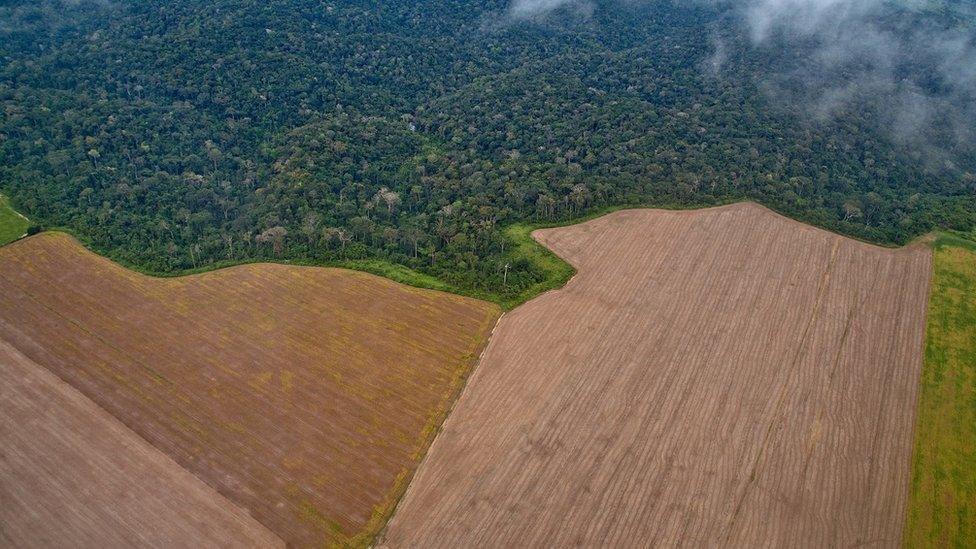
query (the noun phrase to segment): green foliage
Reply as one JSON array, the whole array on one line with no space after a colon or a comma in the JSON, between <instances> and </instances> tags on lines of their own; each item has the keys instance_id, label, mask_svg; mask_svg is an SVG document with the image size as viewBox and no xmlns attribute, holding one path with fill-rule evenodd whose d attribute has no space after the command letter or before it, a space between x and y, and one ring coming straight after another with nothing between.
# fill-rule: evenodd
<instances>
[{"instance_id":1,"label":"green foliage","mask_svg":"<svg viewBox=\"0 0 976 549\"><path fill-rule=\"evenodd\" d=\"M537 242L531 236L533 231L544 226L540 225L515 224L505 228L504 234L510 243L508 251L505 255L505 262L511 269L526 270L537 273L537 282L522 289L519 293L514 295L506 294L499 295L497 300L505 310L510 310L544 292L562 287L577 272L572 266L557 256L550 250Z\"/></svg>"},{"instance_id":2,"label":"green foliage","mask_svg":"<svg viewBox=\"0 0 976 549\"><path fill-rule=\"evenodd\" d=\"M701 68L713 53L702 33L727 14L705 2L682 6L666 0L628 3L598 0L591 20L558 17L544 22L513 22L504 15L510 0L391 0L383 2L300 0L169 0L117 1L14 0L0 4L0 184L26 214L46 227L63 227L112 259L156 273L172 273L238 262L270 260L329 265L361 263L421 283L513 304L552 286L566 274L540 257L513 259L506 227L567 222L607 208L653 204L692 208L749 198L801 220L877 243L903 243L936 227L969 232L976 221L976 147L954 146L947 167L932 170L913 148L887 140L878 130L879 105L852 105L833 122L810 122L793 106L771 102L759 88L758 75L782 60L772 51L736 47L748 38L722 35L734 53L720 78Z\"/></svg>"},{"instance_id":3,"label":"green foliage","mask_svg":"<svg viewBox=\"0 0 976 549\"><path fill-rule=\"evenodd\" d=\"M936 243L934 275L929 306L926 350L918 403L915 449L905 542L908 547L973 547L976 543L976 413L976 243L954 235L939 235Z\"/></svg>"},{"instance_id":4,"label":"green foliage","mask_svg":"<svg viewBox=\"0 0 976 549\"><path fill-rule=\"evenodd\" d=\"M0 246L18 239L27 233L31 227L30 222L15 211L9 203L8 199L0 194Z\"/></svg>"},{"instance_id":5,"label":"green foliage","mask_svg":"<svg viewBox=\"0 0 976 549\"><path fill-rule=\"evenodd\" d=\"M976 234L941 232L936 236L935 247L938 250L949 247L954 247L976 252Z\"/></svg>"}]
</instances>

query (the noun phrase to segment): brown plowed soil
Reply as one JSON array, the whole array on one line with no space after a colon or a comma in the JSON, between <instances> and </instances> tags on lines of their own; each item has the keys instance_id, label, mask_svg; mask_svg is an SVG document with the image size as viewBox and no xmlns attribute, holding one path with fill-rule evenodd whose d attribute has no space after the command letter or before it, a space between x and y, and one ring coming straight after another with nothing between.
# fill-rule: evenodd
<instances>
[{"instance_id":1,"label":"brown plowed soil","mask_svg":"<svg viewBox=\"0 0 976 549\"><path fill-rule=\"evenodd\" d=\"M8 345L0 341L0 547L284 547L283 541L67 384Z\"/></svg>"},{"instance_id":2,"label":"brown plowed soil","mask_svg":"<svg viewBox=\"0 0 976 549\"><path fill-rule=\"evenodd\" d=\"M495 305L447 294L410 288L373 275L351 271L263 264L243 266L187 277L162 280L137 274L93 254L63 234L43 234L0 248L0 338L74 387L291 544L364 543L379 529L432 437L499 314Z\"/></svg>"},{"instance_id":3,"label":"brown plowed soil","mask_svg":"<svg viewBox=\"0 0 976 549\"><path fill-rule=\"evenodd\" d=\"M577 276L563 289L542 296L502 318L484 356L388 527L383 543L394 547L737 546L899 546L904 521L915 402L922 354L931 253L925 245L888 251L795 223L751 203L720 208L685 212L646 210L621 211L580 225L537 232L535 237L579 268Z\"/></svg>"}]
</instances>

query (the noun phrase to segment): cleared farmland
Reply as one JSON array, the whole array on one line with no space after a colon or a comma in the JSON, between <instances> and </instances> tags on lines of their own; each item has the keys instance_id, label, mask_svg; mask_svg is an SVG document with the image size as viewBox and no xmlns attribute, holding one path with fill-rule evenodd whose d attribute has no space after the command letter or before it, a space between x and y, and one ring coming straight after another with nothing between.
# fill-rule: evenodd
<instances>
[{"instance_id":1,"label":"cleared farmland","mask_svg":"<svg viewBox=\"0 0 976 549\"><path fill-rule=\"evenodd\" d=\"M577 267L579 273L562 289L542 296L506 315L383 536L383 544L391 547L580 546L898 546L901 541L908 487L915 403L922 356L931 252L924 244L893 251L874 247L793 222L751 203L690 212L624 210L580 225L536 232L536 238Z\"/></svg>"},{"instance_id":2,"label":"cleared farmland","mask_svg":"<svg viewBox=\"0 0 976 549\"><path fill-rule=\"evenodd\" d=\"M281 547L284 543L256 521L157 450L73 388L0 341L0 496L0 545L7 547L97 547L168 546L199 547Z\"/></svg>"},{"instance_id":3,"label":"cleared farmland","mask_svg":"<svg viewBox=\"0 0 976 549\"><path fill-rule=\"evenodd\" d=\"M976 547L976 243L944 234L937 241L934 262L934 276L930 298L925 359L921 379L906 540L907 547Z\"/></svg>"},{"instance_id":4,"label":"cleared farmland","mask_svg":"<svg viewBox=\"0 0 976 549\"><path fill-rule=\"evenodd\" d=\"M132 272L91 253L65 234L42 234L0 248L0 339L60 377L291 545L365 544L382 525L441 421L500 312L495 305L452 295L412 288L361 272L264 264L243 266L186 277L161 280Z\"/></svg>"}]
</instances>

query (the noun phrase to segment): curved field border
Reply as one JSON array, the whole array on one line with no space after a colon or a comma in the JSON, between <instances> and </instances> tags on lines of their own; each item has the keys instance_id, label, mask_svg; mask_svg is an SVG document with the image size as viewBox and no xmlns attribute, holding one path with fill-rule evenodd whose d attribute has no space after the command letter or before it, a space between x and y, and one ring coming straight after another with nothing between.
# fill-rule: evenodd
<instances>
[{"instance_id":1,"label":"curved field border","mask_svg":"<svg viewBox=\"0 0 976 549\"><path fill-rule=\"evenodd\" d=\"M531 235L535 230L576 225L617 211L637 209L661 209L671 211L691 211L725 206L742 203L757 203L749 198L744 197L728 200L715 200L708 203L691 204L685 203L633 203L597 208L584 215L552 222L516 222L503 228L503 236L508 242L501 260L510 263L520 261L527 262L537 272L542 273L543 279L516 294L460 287L431 275L411 269L406 266L380 259L345 260L338 261L316 261L288 260L275 263L290 265L341 268L367 272L407 285L462 295L495 303L507 311L525 303L541 294L564 285L575 273L574 268L534 240ZM67 233L94 252L108 258L132 271L159 278L179 277L222 269L238 265L275 262L270 258L257 258L249 260L223 260L201 267L176 271L156 271L123 259L111 250L96 245L85 235L68 227L45 227L46 231ZM817 227L824 231L883 247L896 248L897 244L862 239L852 230L842 221L838 227L827 228L825 220L813 217L797 218L781 213L771 205L761 206L804 225Z\"/></svg>"},{"instance_id":2,"label":"curved field border","mask_svg":"<svg viewBox=\"0 0 976 549\"><path fill-rule=\"evenodd\" d=\"M794 218L777 210L749 199L741 199L722 202L706 206L666 205L626 205L601 208L585 215L568 220L555 222L517 223L507 226L503 232L510 243L509 261L526 260L536 268L546 273L545 279L514 296L503 298L482 297L497 303L506 311L512 310L546 292L563 287L576 273L576 268L533 237L536 231L569 227L581 224L618 212L632 210L655 210L679 212L694 212L745 204L755 205L786 220L801 226L819 230L826 234L835 235L883 249L900 249L903 245L882 243L864 239L845 233L838 232ZM935 237L931 234L923 234L905 245L922 242L930 242Z\"/></svg>"},{"instance_id":3,"label":"curved field border","mask_svg":"<svg viewBox=\"0 0 976 549\"><path fill-rule=\"evenodd\" d=\"M528 547L669 545L714 546L812 546L897 545L902 536L908 489L915 401L922 356L931 253L925 242L895 250L860 243L789 219L750 203L694 211L625 210L576 226L535 232L535 236L579 271L566 285L504 315L481 361L380 542L391 547Z\"/></svg>"},{"instance_id":4,"label":"curved field border","mask_svg":"<svg viewBox=\"0 0 976 549\"><path fill-rule=\"evenodd\" d=\"M152 278L126 269L90 252L64 233L43 233L0 248L0 340L55 374L291 545L366 545L385 522L477 358L500 312L493 304L451 294L414 288L359 271L267 264L245 265L178 278Z\"/></svg>"},{"instance_id":5,"label":"curved field border","mask_svg":"<svg viewBox=\"0 0 976 549\"><path fill-rule=\"evenodd\" d=\"M932 287L925 364L919 401L912 483L905 542L912 546L923 546L932 544L965 546L974 542L976 535L972 530L973 514L976 507L976 469L970 465L976 457L972 449L976 447L976 409L969 406L976 391L976 377L971 370L976 361L966 343L976 341L976 320L969 314L974 306L964 298L976 296L976 283L965 269L976 260L976 242L945 233L939 237L935 247L935 277ZM560 288L576 274L575 268L531 237L540 228L566 227L571 223L548 224L518 224L507 227L504 232L511 242L510 257L526 259L549 274L547 279L513 298L494 298L508 311L544 292ZM458 293L456 289L434 278L385 262L366 261L344 263L347 268L371 272L414 286ZM238 262L211 266L178 275L163 273L164 278L204 273L242 264ZM634 210L639 208L621 207L595 213L583 219L594 219L612 211ZM386 512L372 519L374 531L385 522ZM406 487L406 478L398 480L395 492L402 492ZM782 215L785 220L809 227L802 223ZM427 430L433 433L439 421Z\"/></svg>"}]
</instances>

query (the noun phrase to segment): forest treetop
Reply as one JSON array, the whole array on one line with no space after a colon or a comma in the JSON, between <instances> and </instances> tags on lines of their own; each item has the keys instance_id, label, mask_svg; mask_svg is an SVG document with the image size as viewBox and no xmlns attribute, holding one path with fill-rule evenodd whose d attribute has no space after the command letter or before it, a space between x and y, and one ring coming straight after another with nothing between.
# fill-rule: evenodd
<instances>
[{"instance_id":1,"label":"forest treetop","mask_svg":"<svg viewBox=\"0 0 976 549\"><path fill-rule=\"evenodd\" d=\"M968 122L957 109L929 109L930 123L904 140L887 131L894 90L876 87L852 94L827 117L810 116L799 59L819 47L814 40L793 42L789 53L772 42L757 48L746 30L724 23L736 15L720 2L590 1L584 14L567 5L552 16L512 19L507 0L334 0L71 0L14 0L0 4L0 189L34 221L68 229L113 258L157 272L173 272L223 262L273 258L319 263L372 258L410 267L463 290L497 296L515 295L546 277L534 263L514 255L503 228L515 222L564 222L606 207L627 205L698 206L749 198L807 222L875 242L897 244L937 227L969 231L976 221L976 144L957 135ZM941 4L935 9L870 14L874 28L889 30L938 26L971 37L972 20ZM919 54L888 68L934 98L950 83ZM874 69L875 59L853 59L817 77L840 80L852 71ZM770 74L787 76L770 92ZM710 69L721 53L721 72Z\"/></svg>"}]
</instances>

